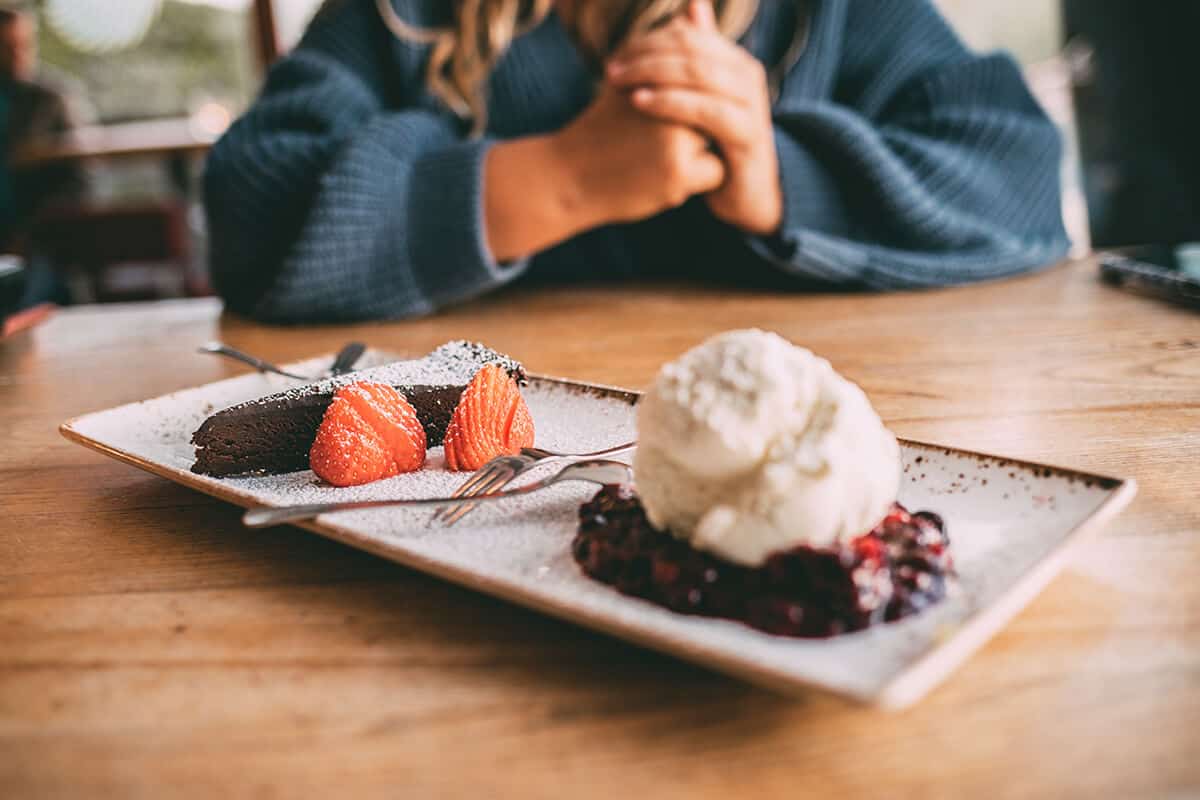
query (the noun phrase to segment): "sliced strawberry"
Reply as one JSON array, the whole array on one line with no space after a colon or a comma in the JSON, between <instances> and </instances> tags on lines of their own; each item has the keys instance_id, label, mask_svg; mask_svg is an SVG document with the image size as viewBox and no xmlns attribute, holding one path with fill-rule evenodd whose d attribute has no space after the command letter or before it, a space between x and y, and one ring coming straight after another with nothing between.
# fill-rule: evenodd
<instances>
[{"instance_id":1,"label":"sliced strawberry","mask_svg":"<svg viewBox=\"0 0 1200 800\"><path fill-rule=\"evenodd\" d=\"M335 486L359 485L421 468L425 457L425 433L412 407L402 395L388 385L359 382L339 389L325 413L310 452L310 467L322 479Z\"/></svg>"},{"instance_id":2,"label":"sliced strawberry","mask_svg":"<svg viewBox=\"0 0 1200 800\"><path fill-rule=\"evenodd\" d=\"M523 447L532 447L534 439L534 427L532 418L515 380L499 365L489 364L480 369L464 391L450 421L445 438L445 453L447 466L452 470L475 470L494 457L504 454L515 454Z\"/></svg>"},{"instance_id":3,"label":"sliced strawberry","mask_svg":"<svg viewBox=\"0 0 1200 800\"><path fill-rule=\"evenodd\" d=\"M534 425L532 415L518 390L508 426L508 440L515 446L517 451L524 447L532 447L534 442Z\"/></svg>"},{"instance_id":4,"label":"sliced strawberry","mask_svg":"<svg viewBox=\"0 0 1200 800\"><path fill-rule=\"evenodd\" d=\"M390 458L383 440L355 409L347 398L335 396L325 414L309 454L310 467L322 479L335 486L357 485L396 475L396 463Z\"/></svg>"},{"instance_id":5,"label":"sliced strawberry","mask_svg":"<svg viewBox=\"0 0 1200 800\"><path fill-rule=\"evenodd\" d=\"M424 464L426 451L426 435L413 407L402 394L392 387L384 384L360 382L343 388L340 393L348 399L359 414L384 440L387 450L396 462L398 473L413 472Z\"/></svg>"}]
</instances>

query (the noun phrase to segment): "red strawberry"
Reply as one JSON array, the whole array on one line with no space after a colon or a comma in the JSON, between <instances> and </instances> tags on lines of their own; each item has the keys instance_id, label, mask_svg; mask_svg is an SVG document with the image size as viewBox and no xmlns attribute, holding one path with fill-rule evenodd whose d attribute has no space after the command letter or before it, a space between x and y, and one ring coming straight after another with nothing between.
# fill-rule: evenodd
<instances>
[{"instance_id":1,"label":"red strawberry","mask_svg":"<svg viewBox=\"0 0 1200 800\"><path fill-rule=\"evenodd\" d=\"M447 466L452 470L475 470L494 457L504 454L515 454L523 447L533 447L534 437L533 420L516 382L502 367L490 363L479 370L464 391L450 421L445 438L445 454Z\"/></svg>"},{"instance_id":2,"label":"red strawberry","mask_svg":"<svg viewBox=\"0 0 1200 800\"><path fill-rule=\"evenodd\" d=\"M395 462L399 474L417 470L423 465L426 453L426 436L415 410L402 394L389 385L375 383L359 382L343 388L338 394L345 396L361 417L379 434Z\"/></svg>"},{"instance_id":3,"label":"red strawberry","mask_svg":"<svg viewBox=\"0 0 1200 800\"><path fill-rule=\"evenodd\" d=\"M382 384L360 382L339 388L325 413L310 452L310 468L322 479L335 486L358 485L418 469L424 464L426 448L425 432L412 407L404 397L392 387Z\"/></svg>"}]
</instances>

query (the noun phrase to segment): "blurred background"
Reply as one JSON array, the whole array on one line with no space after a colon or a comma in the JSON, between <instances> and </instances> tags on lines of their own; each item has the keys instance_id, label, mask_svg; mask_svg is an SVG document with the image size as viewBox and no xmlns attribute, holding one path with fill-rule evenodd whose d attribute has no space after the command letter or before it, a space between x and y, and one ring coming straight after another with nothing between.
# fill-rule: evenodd
<instances>
[{"instance_id":1,"label":"blurred background","mask_svg":"<svg viewBox=\"0 0 1200 800\"><path fill-rule=\"evenodd\" d=\"M295 45L322 0L0 0L0 122L7 158L0 182L0 310L6 315L45 303L68 304L192 296L208 294L204 223L199 204L199 178L207 148L252 99L270 63ZM1194 146L1197 109L1191 41L1200 29L1200 4L1192 0L1105 0L935 0L966 41L977 50L1008 49L1023 64L1036 95L1062 130L1067 147L1063 163L1064 219L1078 255L1095 246L1200 239L1200 168Z\"/></svg>"}]
</instances>

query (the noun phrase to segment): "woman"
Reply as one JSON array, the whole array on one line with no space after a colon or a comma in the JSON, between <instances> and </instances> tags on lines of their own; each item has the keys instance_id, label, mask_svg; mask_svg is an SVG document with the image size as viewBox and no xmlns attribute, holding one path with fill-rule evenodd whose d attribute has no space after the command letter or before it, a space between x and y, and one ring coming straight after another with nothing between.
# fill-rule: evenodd
<instances>
[{"instance_id":1,"label":"woman","mask_svg":"<svg viewBox=\"0 0 1200 800\"><path fill-rule=\"evenodd\" d=\"M1029 94L1011 58L970 54L926 0L717 0L529 0L330 0L317 16L300 45L272 69L261 97L214 148L205 178L214 282L233 310L273 321L399 317L426 313L523 278L614 280L633 275L664 274L806 286L889 288L935 286L1004 276L1052 262L1067 251L1059 210L1058 135Z\"/></svg>"}]
</instances>

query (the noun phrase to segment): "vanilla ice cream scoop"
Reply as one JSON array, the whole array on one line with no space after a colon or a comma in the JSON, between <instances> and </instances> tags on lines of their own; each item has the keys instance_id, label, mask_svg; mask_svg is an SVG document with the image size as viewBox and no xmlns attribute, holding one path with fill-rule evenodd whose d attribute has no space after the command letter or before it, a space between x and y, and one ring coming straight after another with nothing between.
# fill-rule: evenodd
<instances>
[{"instance_id":1,"label":"vanilla ice cream scoop","mask_svg":"<svg viewBox=\"0 0 1200 800\"><path fill-rule=\"evenodd\" d=\"M827 547L869 532L885 516L897 496L901 470L898 444L857 386L838 375L827 361L775 334L757 330L738 330L719 334L663 367L638 404L638 447L634 462L636 486L650 521L697 547L740 565L760 566L772 553L798 546Z\"/></svg>"}]
</instances>

